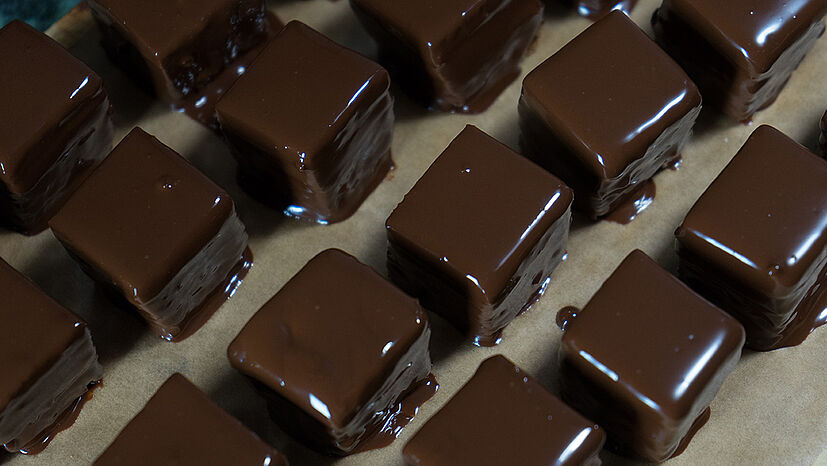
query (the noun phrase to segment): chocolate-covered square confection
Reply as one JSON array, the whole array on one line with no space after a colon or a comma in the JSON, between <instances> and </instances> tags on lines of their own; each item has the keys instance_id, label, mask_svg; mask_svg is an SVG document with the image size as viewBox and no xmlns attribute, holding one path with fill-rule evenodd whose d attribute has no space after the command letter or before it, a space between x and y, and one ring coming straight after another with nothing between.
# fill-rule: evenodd
<instances>
[{"instance_id":1,"label":"chocolate-covered square confection","mask_svg":"<svg viewBox=\"0 0 827 466\"><path fill-rule=\"evenodd\" d=\"M239 163L239 177L243 187L257 198L285 211L289 215L323 223L337 222L350 217L393 167L390 153L393 129L393 100L389 92L390 81L387 72L376 63L334 42L300 22L292 21L276 36L249 67L247 72L219 102L217 108L222 130L234 149Z\"/></svg>"},{"instance_id":2,"label":"chocolate-covered square confection","mask_svg":"<svg viewBox=\"0 0 827 466\"><path fill-rule=\"evenodd\" d=\"M119 299L138 311L165 340L181 340L193 332L232 294L251 265L245 228L236 214L234 204L229 195L171 149L137 127L125 137L109 156L85 181L49 223L54 234L88 274Z\"/></svg>"},{"instance_id":3,"label":"chocolate-covered square confection","mask_svg":"<svg viewBox=\"0 0 827 466\"><path fill-rule=\"evenodd\" d=\"M15 20L0 29L0 141L0 221L7 226L28 234L38 233L46 228L49 219L93 166L106 156L112 145L112 127L109 101L100 77L53 40L22 22Z\"/></svg>"},{"instance_id":4,"label":"chocolate-covered square confection","mask_svg":"<svg viewBox=\"0 0 827 466\"><path fill-rule=\"evenodd\" d=\"M710 417L709 405L740 357L744 336L743 327L734 319L698 295L638 249L628 255L587 304L565 327L560 350L561 373L560 384L563 399L582 414L595 421L608 432L610 445L624 453L650 461L663 461L682 452L694 434Z\"/></svg>"},{"instance_id":5,"label":"chocolate-covered square confection","mask_svg":"<svg viewBox=\"0 0 827 466\"><path fill-rule=\"evenodd\" d=\"M168 379L93 464L97 466L157 465L174 464L179 466L212 464L262 466L286 466L287 462L282 454L264 442L240 422L222 409L183 375L176 373Z\"/></svg>"},{"instance_id":6,"label":"chocolate-covered square confection","mask_svg":"<svg viewBox=\"0 0 827 466\"><path fill-rule=\"evenodd\" d=\"M679 259L679 276L697 291L740 320L747 330L747 346L760 351L800 344L814 328L827 322L827 200L827 162L772 127L762 126L756 129L741 149L691 209L676 233Z\"/></svg>"},{"instance_id":7,"label":"chocolate-covered square confection","mask_svg":"<svg viewBox=\"0 0 827 466\"><path fill-rule=\"evenodd\" d=\"M430 397L436 389L435 380L430 376L431 362L429 354L430 326L427 316L415 300L406 295L367 266L340 250L329 249L317 255L256 313L227 349L232 366L251 379L268 402L272 418L287 432L314 448L336 455L343 455L389 444L416 412L418 405Z\"/></svg>"},{"instance_id":8,"label":"chocolate-covered square confection","mask_svg":"<svg viewBox=\"0 0 827 466\"><path fill-rule=\"evenodd\" d=\"M612 11L618 10L623 12L629 14L637 3L637 0L574 0L579 14L589 18L598 19Z\"/></svg>"},{"instance_id":9,"label":"chocolate-covered square confection","mask_svg":"<svg viewBox=\"0 0 827 466\"><path fill-rule=\"evenodd\" d=\"M719 0L665 0L652 19L657 41L676 59L698 85L707 103L740 121L748 121L754 113L771 104L783 88L789 78L822 34L825 27L822 19L827 11L827 4L822 0L779 1L769 0L728 0L724 8Z\"/></svg>"},{"instance_id":10,"label":"chocolate-covered square confection","mask_svg":"<svg viewBox=\"0 0 827 466\"><path fill-rule=\"evenodd\" d=\"M141 85L151 90L164 102L174 103L185 97L197 93L243 54L260 44L269 36L270 26L265 0L87 0L102 33L102 45L112 60Z\"/></svg>"},{"instance_id":11,"label":"chocolate-covered square confection","mask_svg":"<svg viewBox=\"0 0 827 466\"><path fill-rule=\"evenodd\" d=\"M101 380L102 371L90 333L85 322L50 298L27 278L0 259L0 371L0 444L8 451L35 454L47 446L56 433L68 427L74 421L88 396L89 389Z\"/></svg>"},{"instance_id":12,"label":"chocolate-covered square confection","mask_svg":"<svg viewBox=\"0 0 827 466\"><path fill-rule=\"evenodd\" d=\"M550 280L550 274L564 258L570 223L571 190L561 181L473 126L467 126L437 159L392 213L386 223L389 241L388 266L391 279L411 295L418 297L425 307L442 315L474 339L475 344L489 346L498 343L502 331L517 315L525 311L542 295Z\"/></svg>"},{"instance_id":13,"label":"chocolate-covered square confection","mask_svg":"<svg viewBox=\"0 0 827 466\"><path fill-rule=\"evenodd\" d=\"M416 434L402 450L408 465L454 465L511 464L525 466L568 465L600 465L598 455L605 441L605 433L598 426L584 418L549 392L532 377L500 354L484 360L474 375Z\"/></svg>"},{"instance_id":14,"label":"chocolate-covered square confection","mask_svg":"<svg viewBox=\"0 0 827 466\"><path fill-rule=\"evenodd\" d=\"M533 43L543 19L543 2L536 0L351 0L351 6L362 23L377 42L380 62L387 67L395 80L417 99L437 110L477 113L485 110L496 98L520 73L519 63Z\"/></svg>"},{"instance_id":15,"label":"chocolate-covered square confection","mask_svg":"<svg viewBox=\"0 0 827 466\"><path fill-rule=\"evenodd\" d=\"M591 26L525 77L519 108L522 147L528 156L561 178L575 190L576 207L595 219L616 211L612 218L624 223L650 204L654 193L649 179L664 167L677 162L701 108L701 97L696 87L678 65L622 12L612 12Z\"/></svg>"}]
</instances>

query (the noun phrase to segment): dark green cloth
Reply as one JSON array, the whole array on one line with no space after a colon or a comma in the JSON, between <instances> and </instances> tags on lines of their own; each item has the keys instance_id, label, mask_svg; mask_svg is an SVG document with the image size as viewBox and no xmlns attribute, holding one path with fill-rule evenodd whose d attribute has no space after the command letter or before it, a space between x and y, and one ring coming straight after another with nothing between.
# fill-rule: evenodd
<instances>
[{"instance_id":1,"label":"dark green cloth","mask_svg":"<svg viewBox=\"0 0 827 466\"><path fill-rule=\"evenodd\" d=\"M0 26L3 26L15 19L23 20L38 29L44 31L77 4L79 0L0 0Z\"/></svg>"}]
</instances>

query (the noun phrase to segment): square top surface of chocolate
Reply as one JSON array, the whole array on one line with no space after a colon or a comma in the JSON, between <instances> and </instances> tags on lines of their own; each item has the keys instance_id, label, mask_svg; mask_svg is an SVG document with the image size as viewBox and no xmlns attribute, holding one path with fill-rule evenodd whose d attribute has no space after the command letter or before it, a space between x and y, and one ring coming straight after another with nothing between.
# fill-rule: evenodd
<instances>
[{"instance_id":1,"label":"square top surface of chocolate","mask_svg":"<svg viewBox=\"0 0 827 466\"><path fill-rule=\"evenodd\" d=\"M237 420L223 410L181 374L176 373L171 376L95 462L97 466L115 465L175 464L180 465L226 464L259 466L265 465L278 466L287 464L282 455L260 439Z\"/></svg>"},{"instance_id":2,"label":"square top surface of chocolate","mask_svg":"<svg viewBox=\"0 0 827 466\"><path fill-rule=\"evenodd\" d=\"M302 170L314 170L314 155L327 145L335 146L334 140L359 110L360 105L369 105L388 89L390 82L387 72L379 65L357 53L341 46L300 22L292 20L268 44L239 80L218 103L217 109L221 123L248 141L291 158L288 162Z\"/></svg>"},{"instance_id":3,"label":"square top surface of chocolate","mask_svg":"<svg viewBox=\"0 0 827 466\"><path fill-rule=\"evenodd\" d=\"M427 316L416 301L395 287L373 270L342 251L331 249L317 255L256 313L228 348L228 357L235 368L265 385L325 425L343 427L380 388L412 345L428 328Z\"/></svg>"},{"instance_id":4,"label":"square top surface of chocolate","mask_svg":"<svg viewBox=\"0 0 827 466\"><path fill-rule=\"evenodd\" d=\"M601 450L606 435L593 423L584 418L550 393L529 375L503 356L497 355L483 361L475 374L446 405L427 422L404 448L403 453L414 464L517 464L526 466L559 464L564 465L585 464Z\"/></svg>"},{"instance_id":5,"label":"square top surface of chocolate","mask_svg":"<svg viewBox=\"0 0 827 466\"><path fill-rule=\"evenodd\" d=\"M238 10L255 3L247 1L225 0L94 0L95 7L103 10L107 17L120 24L127 33L131 42L145 55L150 55L161 61L176 52L182 45L192 41L208 25L211 18L223 12Z\"/></svg>"},{"instance_id":6,"label":"square top surface of chocolate","mask_svg":"<svg viewBox=\"0 0 827 466\"><path fill-rule=\"evenodd\" d=\"M679 244L716 267L734 272L736 280L770 296L779 297L788 294L805 275L827 248L827 162L774 128L765 125L756 129L741 149L691 209L677 233Z\"/></svg>"},{"instance_id":7,"label":"square top surface of chocolate","mask_svg":"<svg viewBox=\"0 0 827 466\"><path fill-rule=\"evenodd\" d=\"M27 389L56 362L61 355L72 343L83 335L86 325L81 319L55 302L26 277L21 274L0 258L0 342L0 366L2 373L0 380L0 414L10 401Z\"/></svg>"},{"instance_id":8,"label":"square top surface of chocolate","mask_svg":"<svg viewBox=\"0 0 827 466\"><path fill-rule=\"evenodd\" d=\"M440 62L442 56L448 53L452 47L459 43L493 15L508 4L511 0L399 0L390 2L386 0L350 0L360 8L371 13L373 17L381 18L385 27L396 32L400 37L421 54L423 58L430 58L436 63Z\"/></svg>"},{"instance_id":9,"label":"square top surface of chocolate","mask_svg":"<svg viewBox=\"0 0 827 466\"><path fill-rule=\"evenodd\" d=\"M23 193L31 189L44 172L55 162L60 154L56 153L51 157L27 157L30 150L84 102L101 92L103 82L95 73L52 39L20 21L13 21L0 30L0 103L0 181L12 193Z\"/></svg>"},{"instance_id":10,"label":"square top surface of chocolate","mask_svg":"<svg viewBox=\"0 0 827 466\"><path fill-rule=\"evenodd\" d=\"M617 268L573 321L569 323L562 338L561 350L585 372L624 393L626 398L632 398L671 419L680 420L692 414L693 406L713 380L719 377L719 370L735 351L739 352L745 338L743 329L737 321L698 295L639 250L634 250Z\"/></svg>"},{"instance_id":11,"label":"square top surface of chocolate","mask_svg":"<svg viewBox=\"0 0 827 466\"><path fill-rule=\"evenodd\" d=\"M614 11L588 28L528 75L523 82L524 97L555 134L573 153L587 170L599 179L616 178L634 161L643 157L647 150L665 130L701 104L701 97L697 88L684 71L631 20L623 13Z\"/></svg>"},{"instance_id":12,"label":"square top surface of chocolate","mask_svg":"<svg viewBox=\"0 0 827 466\"><path fill-rule=\"evenodd\" d=\"M730 0L723 2L716 0L665 0L663 7L667 14L678 16L716 47L718 51L734 63L749 71L757 74L766 72L781 55L787 49L827 12L827 3L822 0L803 0L787 1L765 0Z\"/></svg>"},{"instance_id":13,"label":"square top surface of chocolate","mask_svg":"<svg viewBox=\"0 0 827 466\"><path fill-rule=\"evenodd\" d=\"M70 198L50 222L53 232L71 251L121 289L139 301L151 300L215 236L235 209L229 195L174 151L139 128L134 128Z\"/></svg>"},{"instance_id":14,"label":"square top surface of chocolate","mask_svg":"<svg viewBox=\"0 0 827 466\"><path fill-rule=\"evenodd\" d=\"M495 300L526 255L555 221L563 216L571 204L573 193L563 182L475 127L469 125L457 136L420 179L389 217L386 224L391 236L446 264L462 276L467 276Z\"/></svg>"}]
</instances>

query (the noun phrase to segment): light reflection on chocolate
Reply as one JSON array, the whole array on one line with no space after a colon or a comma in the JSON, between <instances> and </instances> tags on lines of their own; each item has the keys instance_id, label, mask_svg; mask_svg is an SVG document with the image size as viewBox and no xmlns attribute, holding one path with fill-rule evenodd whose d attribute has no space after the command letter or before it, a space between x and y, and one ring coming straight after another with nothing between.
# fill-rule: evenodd
<instances>
[{"instance_id":1,"label":"light reflection on chocolate","mask_svg":"<svg viewBox=\"0 0 827 466\"><path fill-rule=\"evenodd\" d=\"M582 16L593 19L599 19L612 11L620 11L628 15L637 3L637 0L574 0L578 13Z\"/></svg>"},{"instance_id":2,"label":"light reflection on chocolate","mask_svg":"<svg viewBox=\"0 0 827 466\"><path fill-rule=\"evenodd\" d=\"M683 67L696 82L701 90L706 103L741 121L749 121L754 113L772 104L792 74L824 31L823 17L827 11L827 4L822 0L728 0L725 8L716 0L665 0L652 19L657 40Z\"/></svg>"},{"instance_id":3,"label":"light reflection on chocolate","mask_svg":"<svg viewBox=\"0 0 827 466\"><path fill-rule=\"evenodd\" d=\"M677 231L680 276L703 295L740 320L747 330L747 346L760 351L800 344L814 328L827 322L827 162L770 126L760 126L751 136L738 153L692 208Z\"/></svg>"}]
</instances>

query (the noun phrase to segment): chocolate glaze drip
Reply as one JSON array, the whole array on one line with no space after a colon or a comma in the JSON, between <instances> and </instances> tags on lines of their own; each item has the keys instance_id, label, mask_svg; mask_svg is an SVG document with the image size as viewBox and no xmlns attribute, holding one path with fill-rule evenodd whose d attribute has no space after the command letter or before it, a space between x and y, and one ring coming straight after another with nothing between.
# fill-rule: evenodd
<instances>
[{"instance_id":1,"label":"chocolate glaze drip","mask_svg":"<svg viewBox=\"0 0 827 466\"><path fill-rule=\"evenodd\" d=\"M547 391L532 377L500 354L483 361L475 374L451 399L439 412L432 416L402 450L408 465L506 464L523 465L600 465L598 455L605 441L605 433L601 428L581 416Z\"/></svg>"},{"instance_id":2,"label":"chocolate glaze drip","mask_svg":"<svg viewBox=\"0 0 827 466\"><path fill-rule=\"evenodd\" d=\"M97 355L85 322L52 300L26 278L0 259L0 293L3 297L0 307L0 364L4 374L0 379L0 443L7 451L35 454L44 449L57 433L71 426L86 399L88 390L101 379L102 369L97 360Z\"/></svg>"},{"instance_id":3,"label":"chocolate glaze drip","mask_svg":"<svg viewBox=\"0 0 827 466\"><path fill-rule=\"evenodd\" d=\"M145 406L118 435L111 445L92 463L97 466L115 465L120 466L156 464L197 465L212 464L263 466L286 466L287 462L282 454L268 445L233 417L223 410L181 374L175 373L163 384Z\"/></svg>"},{"instance_id":4,"label":"chocolate glaze drip","mask_svg":"<svg viewBox=\"0 0 827 466\"><path fill-rule=\"evenodd\" d=\"M206 320L196 314L210 315L223 300L230 296L249 267L249 256L243 255L247 245L247 234L235 211L234 204L227 194L172 150L140 129L134 129L115 149L103 164L87 179L50 223L54 234L90 276L122 297L145 317L164 339L175 340L182 332L189 334L195 330L192 324Z\"/></svg>"},{"instance_id":5,"label":"chocolate glaze drip","mask_svg":"<svg viewBox=\"0 0 827 466\"><path fill-rule=\"evenodd\" d=\"M393 438L417 410L410 402L422 403L435 391L436 385L429 377L431 365L428 349L430 326L426 315L417 302L394 287L371 269L340 250L327 250L316 256L281 289L248 323L228 348L228 356L233 367L249 377L268 402L271 416L285 431L314 448L335 455L344 455L384 445Z\"/></svg>"},{"instance_id":6,"label":"chocolate glaze drip","mask_svg":"<svg viewBox=\"0 0 827 466\"><path fill-rule=\"evenodd\" d=\"M571 190L560 181L473 126L468 126L452 142L405 197L386 222L389 242L388 267L390 278L408 293L419 298L425 307L444 316L474 339L475 344L489 346L498 343L502 329L539 299L549 283L551 273L564 258L570 223Z\"/></svg>"},{"instance_id":7,"label":"chocolate glaze drip","mask_svg":"<svg viewBox=\"0 0 827 466\"><path fill-rule=\"evenodd\" d=\"M284 211L288 215L321 223L331 223L345 220L355 212L364 200L385 177L392 166L390 153L393 128L393 99L389 91L390 82L387 72L377 64L354 52L342 47L300 22L292 21L274 38L217 106L222 129L239 163L239 179L242 186L257 199Z\"/></svg>"},{"instance_id":8,"label":"chocolate glaze drip","mask_svg":"<svg viewBox=\"0 0 827 466\"><path fill-rule=\"evenodd\" d=\"M664 461L680 452L709 416L708 407L724 381L739 360L745 332L737 321L696 294L640 251L633 251L606 281L582 311L566 326L560 349L560 385L563 399L608 431L610 444L622 453L651 461Z\"/></svg>"},{"instance_id":9,"label":"chocolate glaze drip","mask_svg":"<svg viewBox=\"0 0 827 466\"><path fill-rule=\"evenodd\" d=\"M351 5L358 18L375 39L379 48L380 62L388 68L397 83L413 96L436 110L475 113L484 111L519 74L519 63L534 41L543 19L543 4L537 0L494 0L484 1L462 0L404 0L393 2L381 0L351 0Z\"/></svg>"},{"instance_id":10,"label":"chocolate glaze drip","mask_svg":"<svg viewBox=\"0 0 827 466\"><path fill-rule=\"evenodd\" d=\"M725 9L717 0L665 0L652 19L658 42L676 59L699 86L707 103L740 121L749 121L754 113L770 105L781 91L792 73L812 48L824 30L822 19L827 11L827 4L820 0L808 0L779 2L771 0L729 0Z\"/></svg>"},{"instance_id":11,"label":"chocolate glaze drip","mask_svg":"<svg viewBox=\"0 0 827 466\"><path fill-rule=\"evenodd\" d=\"M747 330L747 346L757 350L768 350L800 344L812 330L827 321L827 189L827 163L772 127L760 126L753 134L734 158L693 207L677 231L680 276L695 289L741 321Z\"/></svg>"},{"instance_id":12,"label":"chocolate glaze drip","mask_svg":"<svg viewBox=\"0 0 827 466\"><path fill-rule=\"evenodd\" d=\"M19 21L14 21L0 30L0 54L3 58L3 71L0 75L0 99L3 103L0 119L0 217L5 225L32 236L46 228L48 220L89 172L111 150L112 130L109 100L99 77L50 38Z\"/></svg>"},{"instance_id":13,"label":"chocolate glaze drip","mask_svg":"<svg viewBox=\"0 0 827 466\"><path fill-rule=\"evenodd\" d=\"M660 170L675 164L701 109L701 95L683 71L623 13L613 12L594 24L529 74L524 81L519 107L522 148L531 159L560 177L574 189L576 206L593 218L603 217L626 203L633 206L623 218L626 222L648 205L652 199L634 205L635 195L644 193L640 187ZM583 112L584 108L596 108L598 112Z\"/></svg>"}]
</instances>

